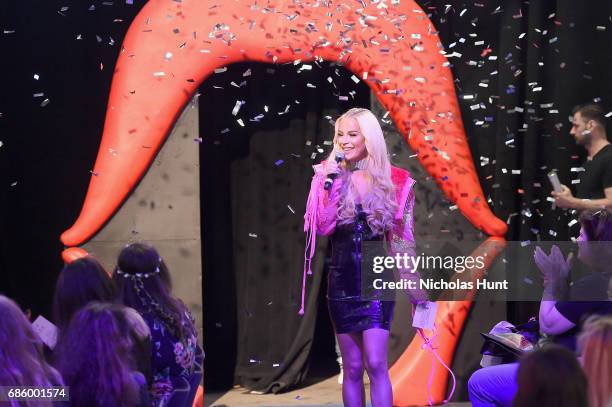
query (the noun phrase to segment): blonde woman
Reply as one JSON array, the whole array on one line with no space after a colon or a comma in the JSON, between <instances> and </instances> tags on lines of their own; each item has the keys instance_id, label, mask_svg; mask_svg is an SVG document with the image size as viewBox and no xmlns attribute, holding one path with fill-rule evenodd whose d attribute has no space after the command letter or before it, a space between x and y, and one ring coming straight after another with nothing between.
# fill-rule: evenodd
<instances>
[{"instance_id":1,"label":"blonde woman","mask_svg":"<svg viewBox=\"0 0 612 407\"><path fill-rule=\"evenodd\" d=\"M578 341L579 350L582 355L582 363L584 371L588 381L588 396L591 407L612 407L612 316L592 316L584 323L582 332L579 336Z\"/></svg>"},{"instance_id":2,"label":"blonde woman","mask_svg":"<svg viewBox=\"0 0 612 407\"><path fill-rule=\"evenodd\" d=\"M342 356L344 374L342 391L344 406L359 407L365 405L363 374L365 367L371 382L371 400L374 407L391 407L392 393L387 364L387 344L395 302L383 300L381 296L362 296L361 253L361 242L379 242L381 248L385 239L392 253L413 252L413 231L414 181L405 170L391 166L382 130L376 117L368 109L354 108L341 115L335 123L334 147L328 159L316 166L307 205L304 228L308 232L305 270L309 269L314 249L316 234L331 236L332 254L328 278L328 308ZM337 174L329 191L323 188L328 174ZM335 158L341 152L345 158L338 163Z\"/></svg>"}]
</instances>

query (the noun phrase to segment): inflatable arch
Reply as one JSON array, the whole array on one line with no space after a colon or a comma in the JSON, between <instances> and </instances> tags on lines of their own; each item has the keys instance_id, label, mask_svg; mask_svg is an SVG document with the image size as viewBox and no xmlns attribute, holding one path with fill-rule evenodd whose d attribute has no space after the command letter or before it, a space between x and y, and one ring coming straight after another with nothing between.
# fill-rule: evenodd
<instances>
[{"instance_id":1,"label":"inflatable arch","mask_svg":"<svg viewBox=\"0 0 612 407\"><path fill-rule=\"evenodd\" d=\"M111 218L149 167L182 110L202 82L217 69L236 62L250 61L276 64L317 60L338 61L368 85L384 107L427 171L436 181L449 200L455 203L466 218L477 228L492 236L504 236L507 225L493 215L487 204L478 180L464 131L451 73L435 28L425 13L411 0L342 1L320 0L215 1L211 0L150 0L134 19L126 35L115 68L101 143L92 176L82 210L74 225L60 236L66 248L63 255L66 262L83 254L77 246L86 242ZM395 405L427 404L426 389L409 386L431 365L417 355L420 339L416 338L391 370ZM448 330L449 335L440 334L442 356L449 365L470 301L464 301L441 306L437 319L441 331ZM442 401L447 375L439 373L432 388L434 401ZM452 330L447 321L454 316Z\"/></svg>"}]
</instances>

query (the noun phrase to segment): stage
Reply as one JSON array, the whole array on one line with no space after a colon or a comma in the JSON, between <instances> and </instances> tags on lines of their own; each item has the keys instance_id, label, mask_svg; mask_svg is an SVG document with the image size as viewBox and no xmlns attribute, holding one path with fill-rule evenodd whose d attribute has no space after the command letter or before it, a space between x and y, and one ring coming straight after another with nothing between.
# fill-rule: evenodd
<instances>
[{"instance_id":1,"label":"stage","mask_svg":"<svg viewBox=\"0 0 612 407\"><path fill-rule=\"evenodd\" d=\"M302 387L291 391L280 394L253 394L241 387L236 388L224 393L215 393L205 394L205 407L255 407L278 406L297 406L308 407L325 406L342 407L341 385L337 381L337 375L326 379L323 378L314 380ZM445 405L451 407L470 407L472 403L466 402L459 403L450 403ZM366 383L366 392L368 400L367 406L371 407L369 400L369 385Z\"/></svg>"}]
</instances>

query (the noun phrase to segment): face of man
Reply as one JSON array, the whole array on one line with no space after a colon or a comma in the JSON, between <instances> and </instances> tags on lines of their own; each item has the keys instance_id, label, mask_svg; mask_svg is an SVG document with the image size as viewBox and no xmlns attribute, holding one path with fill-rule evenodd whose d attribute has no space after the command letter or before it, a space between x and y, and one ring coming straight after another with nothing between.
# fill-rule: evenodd
<instances>
[{"instance_id":1,"label":"face of man","mask_svg":"<svg viewBox=\"0 0 612 407\"><path fill-rule=\"evenodd\" d=\"M577 144L582 145L588 145L591 140L591 129L593 125L592 121L587 121L582 118L580 112L576 112L573 117L573 123L571 128L570 133L575 139Z\"/></svg>"}]
</instances>

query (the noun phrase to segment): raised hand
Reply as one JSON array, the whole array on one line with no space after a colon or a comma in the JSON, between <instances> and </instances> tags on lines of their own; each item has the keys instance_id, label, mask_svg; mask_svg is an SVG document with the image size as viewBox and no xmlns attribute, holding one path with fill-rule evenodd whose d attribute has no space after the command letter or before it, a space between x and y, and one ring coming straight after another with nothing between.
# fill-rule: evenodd
<instances>
[{"instance_id":1,"label":"raised hand","mask_svg":"<svg viewBox=\"0 0 612 407\"><path fill-rule=\"evenodd\" d=\"M535 248L534 256L535 262L543 276L545 292L544 293L546 297L552 296L557 299L564 295L567 288L567 280L569 273L571 262L572 254L565 258L558 246L553 245L549 256L539 246Z\"/></svg>"}]
</instances>

